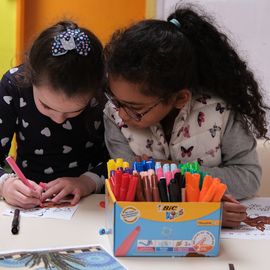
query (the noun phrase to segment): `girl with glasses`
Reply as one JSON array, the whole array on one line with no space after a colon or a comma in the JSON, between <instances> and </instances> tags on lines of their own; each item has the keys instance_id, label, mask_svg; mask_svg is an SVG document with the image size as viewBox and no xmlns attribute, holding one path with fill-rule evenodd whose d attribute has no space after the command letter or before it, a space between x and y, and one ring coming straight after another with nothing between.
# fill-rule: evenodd
<instances>
[{"instance_id":1,"label":"girl with glasses","mask_svg":"<svg viewBox=\"0 0 270 270\"><path fill-rule=\"evenodd\" d=\"M147 155L156 159L169 160L179 163L198 161L202 169L214 177L219 177L228 187L228 192L238 199L254 196L259 188L261 171L257 156L255 138L267 138L267 132L265 115L268 108L263 102L261 92L253 74L231 45L225 34L218 30L207 16L190 7L179 7L165 20L144 20L125 29L116 31L105 49L109 88L107 96L109 101L104 111L106 144L112 158L121 157L131 162L138 156ZM235 201L225 203L223 226L237 226L246 216L245 207Z\"/></svg>"}]
</instances>

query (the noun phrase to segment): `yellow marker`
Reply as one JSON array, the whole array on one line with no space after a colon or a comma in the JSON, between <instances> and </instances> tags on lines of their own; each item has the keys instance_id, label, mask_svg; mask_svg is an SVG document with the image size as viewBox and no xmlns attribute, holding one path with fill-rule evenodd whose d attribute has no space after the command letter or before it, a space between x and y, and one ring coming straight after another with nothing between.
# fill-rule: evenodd
<instances>
[{"instance_id":1,"label":"yellow marker","mask_svg":"<svg viewBox=\"0 0 270 270\"><path fill-rule=\"evenodd\" d=\"M107 163L108 177L109 178L111 174L111 170L116 170L116 165L114 159L110 159Z\"/></svg>"},{"instance_id":2,"label":"yellow marker","mask_svg":"<svg viewBox=\"0 0 270 270\"><path fill-rule=\"evenodd\" d=\"M123 169L123 162L124 162L123 158L117 158L116 161L116 169L121 168Z\"/></svg>"},{"instance_id":3,"label":"yellow marker","mask_svg":"<svg viewBox=\"0 0 270 270\"><path fill-rule=\"evenodd\" d=\"M130 167L128 162L124 161L123 164L123 169L129 168Z\"/></svg>"}]
</instances>

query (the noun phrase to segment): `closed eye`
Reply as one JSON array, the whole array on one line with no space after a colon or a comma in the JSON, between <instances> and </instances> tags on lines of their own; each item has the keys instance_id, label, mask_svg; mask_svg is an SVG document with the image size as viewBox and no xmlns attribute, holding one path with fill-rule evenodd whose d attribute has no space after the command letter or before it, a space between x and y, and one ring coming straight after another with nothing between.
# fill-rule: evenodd
<instances>
[{"instance_id":1,"label":"closed eye","mask_svg":"<svg viewBox=\"0 0 270 270\"><path fill-rule=\"evenodd\" d=\"M50 110L52 109L46 105L42 103L41 103L45 109Z\"/></svg>"}]
</instances>

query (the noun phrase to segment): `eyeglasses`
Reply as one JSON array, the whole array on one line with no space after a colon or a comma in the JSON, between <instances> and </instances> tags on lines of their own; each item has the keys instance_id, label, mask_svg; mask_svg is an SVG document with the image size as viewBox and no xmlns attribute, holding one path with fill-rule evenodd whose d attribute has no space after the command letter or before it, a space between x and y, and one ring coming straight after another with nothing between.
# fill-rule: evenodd
<instances>
[{"instance_id":1,"label":"eyeglasses","mask_svg":"<svg viewBox=\"0 0 270 270\"><path fill-rule=\"evenodd\" d=\"M128 116L137 121L141 121L142 118L159 104L160 104L161 100L161 99L156 103L150 107L145 111L141 113L134 111L133 109L126 105L122 103L113 96L114 95L109 93L110 90L108 90L104 92L104 93L107 99L118 109L123 108L123 109L127 114Z\"/></svg>"}]
</instances>

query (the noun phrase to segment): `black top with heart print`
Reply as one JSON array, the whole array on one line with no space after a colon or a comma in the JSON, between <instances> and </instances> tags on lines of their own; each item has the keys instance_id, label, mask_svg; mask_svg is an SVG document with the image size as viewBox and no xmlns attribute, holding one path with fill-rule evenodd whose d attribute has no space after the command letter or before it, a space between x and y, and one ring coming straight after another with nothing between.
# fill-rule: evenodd
<instances>
[{"instance_id":1,"label":"black top with heart print","mask_svg":"<svg viewBox=\"0 0 270 270\"><path fill-rule=\"evenodd\" d=\"M94 98L87 108L79 115L73 118L69 118L62 124L57 124L48 117L40 113L36 107L33 97L33 91L32 87L19 88L14 82L14 77L23 67L10 69L3 77L0 84L0 161L2 167L10 148L13 135L16 132L17 148L17 163L27 178L39 182L48 182L62 176L76 177L87 171L91 171L100 175L106 173L105 166L108 159L107 152L104 141L103 108ZM6 172L0 166L0 176Z\"/></svg>"}]
</instances>

